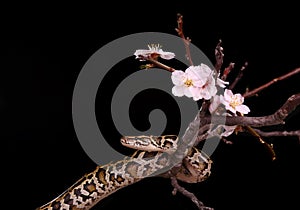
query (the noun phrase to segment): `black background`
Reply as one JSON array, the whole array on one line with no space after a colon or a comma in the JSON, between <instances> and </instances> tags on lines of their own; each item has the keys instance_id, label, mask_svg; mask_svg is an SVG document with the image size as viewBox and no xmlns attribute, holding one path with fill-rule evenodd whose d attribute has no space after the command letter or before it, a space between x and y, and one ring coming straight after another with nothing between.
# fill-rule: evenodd
<instances>
[{"instance_id":1,"label":"black background","mask_svg":"<svg viewBox=\"0 0 300 210\"><path fill-rule=\"evenodd\" d=\"M244 92L246 87L252 89L299 66L299 43L298 18L294 5L273 5L263 6L259 4L223 5L216 3L208 5L183 2L169 3L163 7L159 2L119 3L115 2L96 5L81 4L59 5L46 4L42 5L10 5L4 8L2 15L0 102L2 157L3 190L6 197L2 205L9 204L11 209L33 209L53 199L71 185L84 174L94 169L95 165L84 152L77 139L72 122L72 91L80 70L91 55L107 43L123 36L134 33L153 31L175 34L177 11L184 15L184 27L186 35L192 38L193 42L214 62L214 46L222 38L225 56L224 67L230 62L236 62L236 68L229 79L232 79L237 71L246 60L250 63L243 78L236 88L235 92ZM220 144L212 156L214 163L212 176L205 182L193 185L183 184L186 188L195 193L200 200L217 210L230 209L299 209L298 199L299 179L299 144L297 138L292 137L266 139L273 144L278 157L276 161L271 162L265 149L253 138L242 135L238 138L233 137L233 145ZM123 189L99 203L94 209L116 209L120 208L141 209L196 209L192 202L180 195L171 196L172 188L168 179L152 178ZM271 114L279 108L290 95L299 92L299 75L284 81L281 81L254 97L244 101L252 109L248 116L258 116ZM299 129L299 108L283 125L275 127L279 129L294 130ZM107 132L114 129L105 124L107 110L100 111L102 98L97 98L97 116L99 120L99 126ZM138 68L138 64L134 57L127 64ZM118 142L118 137L113 131L111 141ZM137 105L136 110L142 113L144 107ZM157 106L163 106L164 100L157 100Z\"/></svg>"}]
</instances>

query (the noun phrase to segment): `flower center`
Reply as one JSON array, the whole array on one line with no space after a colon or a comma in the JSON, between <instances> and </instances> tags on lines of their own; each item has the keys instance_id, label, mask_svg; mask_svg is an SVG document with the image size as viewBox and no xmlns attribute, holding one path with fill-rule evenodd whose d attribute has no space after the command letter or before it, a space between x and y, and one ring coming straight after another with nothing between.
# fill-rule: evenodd
<instances>
[{"instance_id":1,"label":"flower center","mask_svg":"<svg viewBox=\"0 0 300 210\"><path fill-rule=\"evenodd\" d=\"M235 109L235 107L241 105L241 102L237 96L233 96L232 99L229 104L231 107Z\"/></svg>"},{"instance_id":2,"label":"flower center","mask_svg":"<svg viewBox=\"0 0 300 210\"><path fill-rule=\"evenodd\" d=\"M192 86L193 84L193 83L191 79L187 79L184 84L188 87Z\"/></svg>"}]
</instances>

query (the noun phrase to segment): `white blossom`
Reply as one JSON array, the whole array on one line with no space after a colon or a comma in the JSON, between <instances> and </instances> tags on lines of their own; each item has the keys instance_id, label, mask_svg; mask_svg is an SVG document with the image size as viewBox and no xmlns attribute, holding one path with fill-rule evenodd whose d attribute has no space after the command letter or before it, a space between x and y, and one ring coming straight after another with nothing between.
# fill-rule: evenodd
<instances>
[{"instance_id":1,"label":"white blossom","mask_svg":"<svg viewBox=\"0 0 300 210\"><path fill-rule=\"evenodd\" d=\"M175 57L175 54L171 52L166 52L161 49L161 45L157 44L153 44L148 46L149 49L142 49L136 50L134 54L136 57L136 59L140 59L142 61L146 59L144 58L149 58L156 59L159 57L163 58L164 59L169 60Z\"/></svg>"},{"instance_id":2,"label":"white blossom","mask_svg":"<svg viewBox=\"0 0 300 210\"><path fill-rule=\"evenodd\" d=\"M248 114L250 111L249 107L245 105L243 105L244 99L244 97L240 94L233 94L231 90L227 89L225 89L224 94L224 96L221 95L220 98L220 102L225 105L225 109L230 111L235 114L238 112L242 114Z\"/></svg>"},{"instance_id":3,"label":"white blossom","mask_svg":"<svg viewBox=\"0 0 300 210\"><path fill-rule=\"evenodd\" d=\"M183 96L192 97L195 101L199 100L203 98L208 100L217 93L217 90L214 77L213 76L213 72L206 64L200 64L202 65L188 67L184 72L180 70L175 70L172 74L171 78L174 85L176 85L172 89L172 93L176 96Z\"/></svg>"}]
</instances>

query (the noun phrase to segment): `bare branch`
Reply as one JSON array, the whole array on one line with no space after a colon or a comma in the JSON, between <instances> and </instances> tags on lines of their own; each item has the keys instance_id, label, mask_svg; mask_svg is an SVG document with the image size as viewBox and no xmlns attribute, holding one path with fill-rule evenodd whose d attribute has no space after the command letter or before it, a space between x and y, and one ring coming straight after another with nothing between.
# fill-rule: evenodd
<instances>
[{"instance_id":1,"label":"bare branch","mask_svg":"<svg viewBox=\"0 0 300 210\"><path fill-rule=\"evenodd\" d=\"M273 137L277 136L278 137L283 136L287 137L285 136L293 136L298 137L299 141L300 144L300 130L292 131L270 131L268 132L257 129L253 129L260 135L266 137Z\"/></svg>"},{"instance_id":2,"label":"bare branch","mask_svg":"<svg viewBox=\"0 0 300 210\"><path fill-rule=\"evenodd\" d=\"M236 63L231 62L232 63L229 63L228 67L225 68L221 78L222 80L226 81L229 74L233 69L235 64Z\"/></svg>"},{"instance_id":3,"label":"bare branch","mask_svg":"<svg viewBox=\"0 0 300 210\"><path fill-rule=\"evenodd\" d=\"M171 176L171 183L174 188L174 190L172 192L173 195L176 195L177 192L179 192L191 200L197 206L199 210L213 210L213 208L209 207L207 207L199 200L198 199L195 195L184 188L185 187L180 186L176 178L177 177Z\"/></svg>"},{"instance_id":4,"label":"bare branch","mask_svg":"<svg viewBox=\"0 0 300 210\"><path fill-rule=\"evenodd\" d=\"M221 47L222 41L221 39L220 39L215 49L215 57L216 61L215 68L217 73L219 73L223 63L224 54L223 53L223 48Z\"/></svg>"},{"instance_id":5,"label":"bare branch","mask_svg":"<svg viewBox=\"0 0 300 210\"><path fill-rule=\"evenodd\" d=\"M295 69L290 72L279 77L275 78L269 82L251 91L249 91L243 94L243 95L245 98L253 96L257 94L257 93L279 81L286 79L298 73L300 73L300 68L297 68Z\"/></svg>"},{"instance_id":6,"label":"bare branch","mask_svg":"<svg viewBox=\"0 0 300 210\"><path fill-rule=\"evenodd\" d=\"M192 40L187 37L188 38L186 38L183 32L183 17L182 15L178 13L177 15L177 19L178 27L176 28L175 29L178 34L182 39L185 47L187 60L188 60L191 66L193 66L193 64L191 56L190 49L189 45L191 41Z\"/></svg>"},{"instance_id":7,"label":"bare branch","mask_svg":"<svg viewBox=\"0 0 300 210\"><path fill-rule=\"evenodd\" d=\"M166 70L170 72L176 71L175 70L175 69L164 64L152 58L148 57L143 57L144 60L151 62L154 66L151 67L156 67L160 68L164 70Z\"/></svg>"},{"instance_id":8,"label":"bare branch","mask_svg":"<svg viewBox=\"0 0 300 210\"><path fill-rule=\"evenodd\" d=\"M206 116L209 110L210 101L209 100L205 100L202 102L201 109L201 110L199 114L201 119ZM200 127L204 126L205 125L201 120L200 123Z\"/></svg>"},{"instance_id":9,"label":"bare branch","mask_svg":"<svg viewBox=\"0 0 300 210\"><path fill-rule=\"evenodd\" d=\"M248 62L245 62L245 63L241 68L237 76L233 82L233 84L232 82L228 89L231 89L232 90L241 79L243 77L244 71L248 65Z\"/></svg>"},{"instance_id":10,"label":"bare branch","mask_svg":"<svg viewBox=\"0 0 300 210\"><path fill-rule=\"evenodd\" d=\"M267 149L271 156L272 160L275 160L276 159L276 155L272 145L271 145L264 141L260 135L255 131L257 130L255 130L249 126L245 126L244 128L251 134L256 137L263 146Z\"/></svg>"}]
</instances>

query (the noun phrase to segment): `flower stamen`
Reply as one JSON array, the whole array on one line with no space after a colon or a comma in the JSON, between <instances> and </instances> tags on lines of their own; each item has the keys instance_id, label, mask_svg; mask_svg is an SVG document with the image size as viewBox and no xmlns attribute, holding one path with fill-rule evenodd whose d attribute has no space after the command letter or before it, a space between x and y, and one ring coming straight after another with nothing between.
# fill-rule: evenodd
<instances>
[{"instance_id":1,"label":"flower stamen","mask_svg":"<svg viewBox=\"0 0 300 210\"><path fill-rule=\"evenodd\" d=\"M233 109L235 109L237 105L238 106L242 104L238 97L235 95L232 97L232 99L229 104Z\"/></svg>"},{"instance_id":2,"label":"flower stamen","mask_svg":"<svg viewBox=\"0 0 300 210\"><path fill-rule=\"evenodd\" d=\"M193 81L191 79L187 79L184 83L187 87L193 86Z\"/></svg>"}]
</instances>

